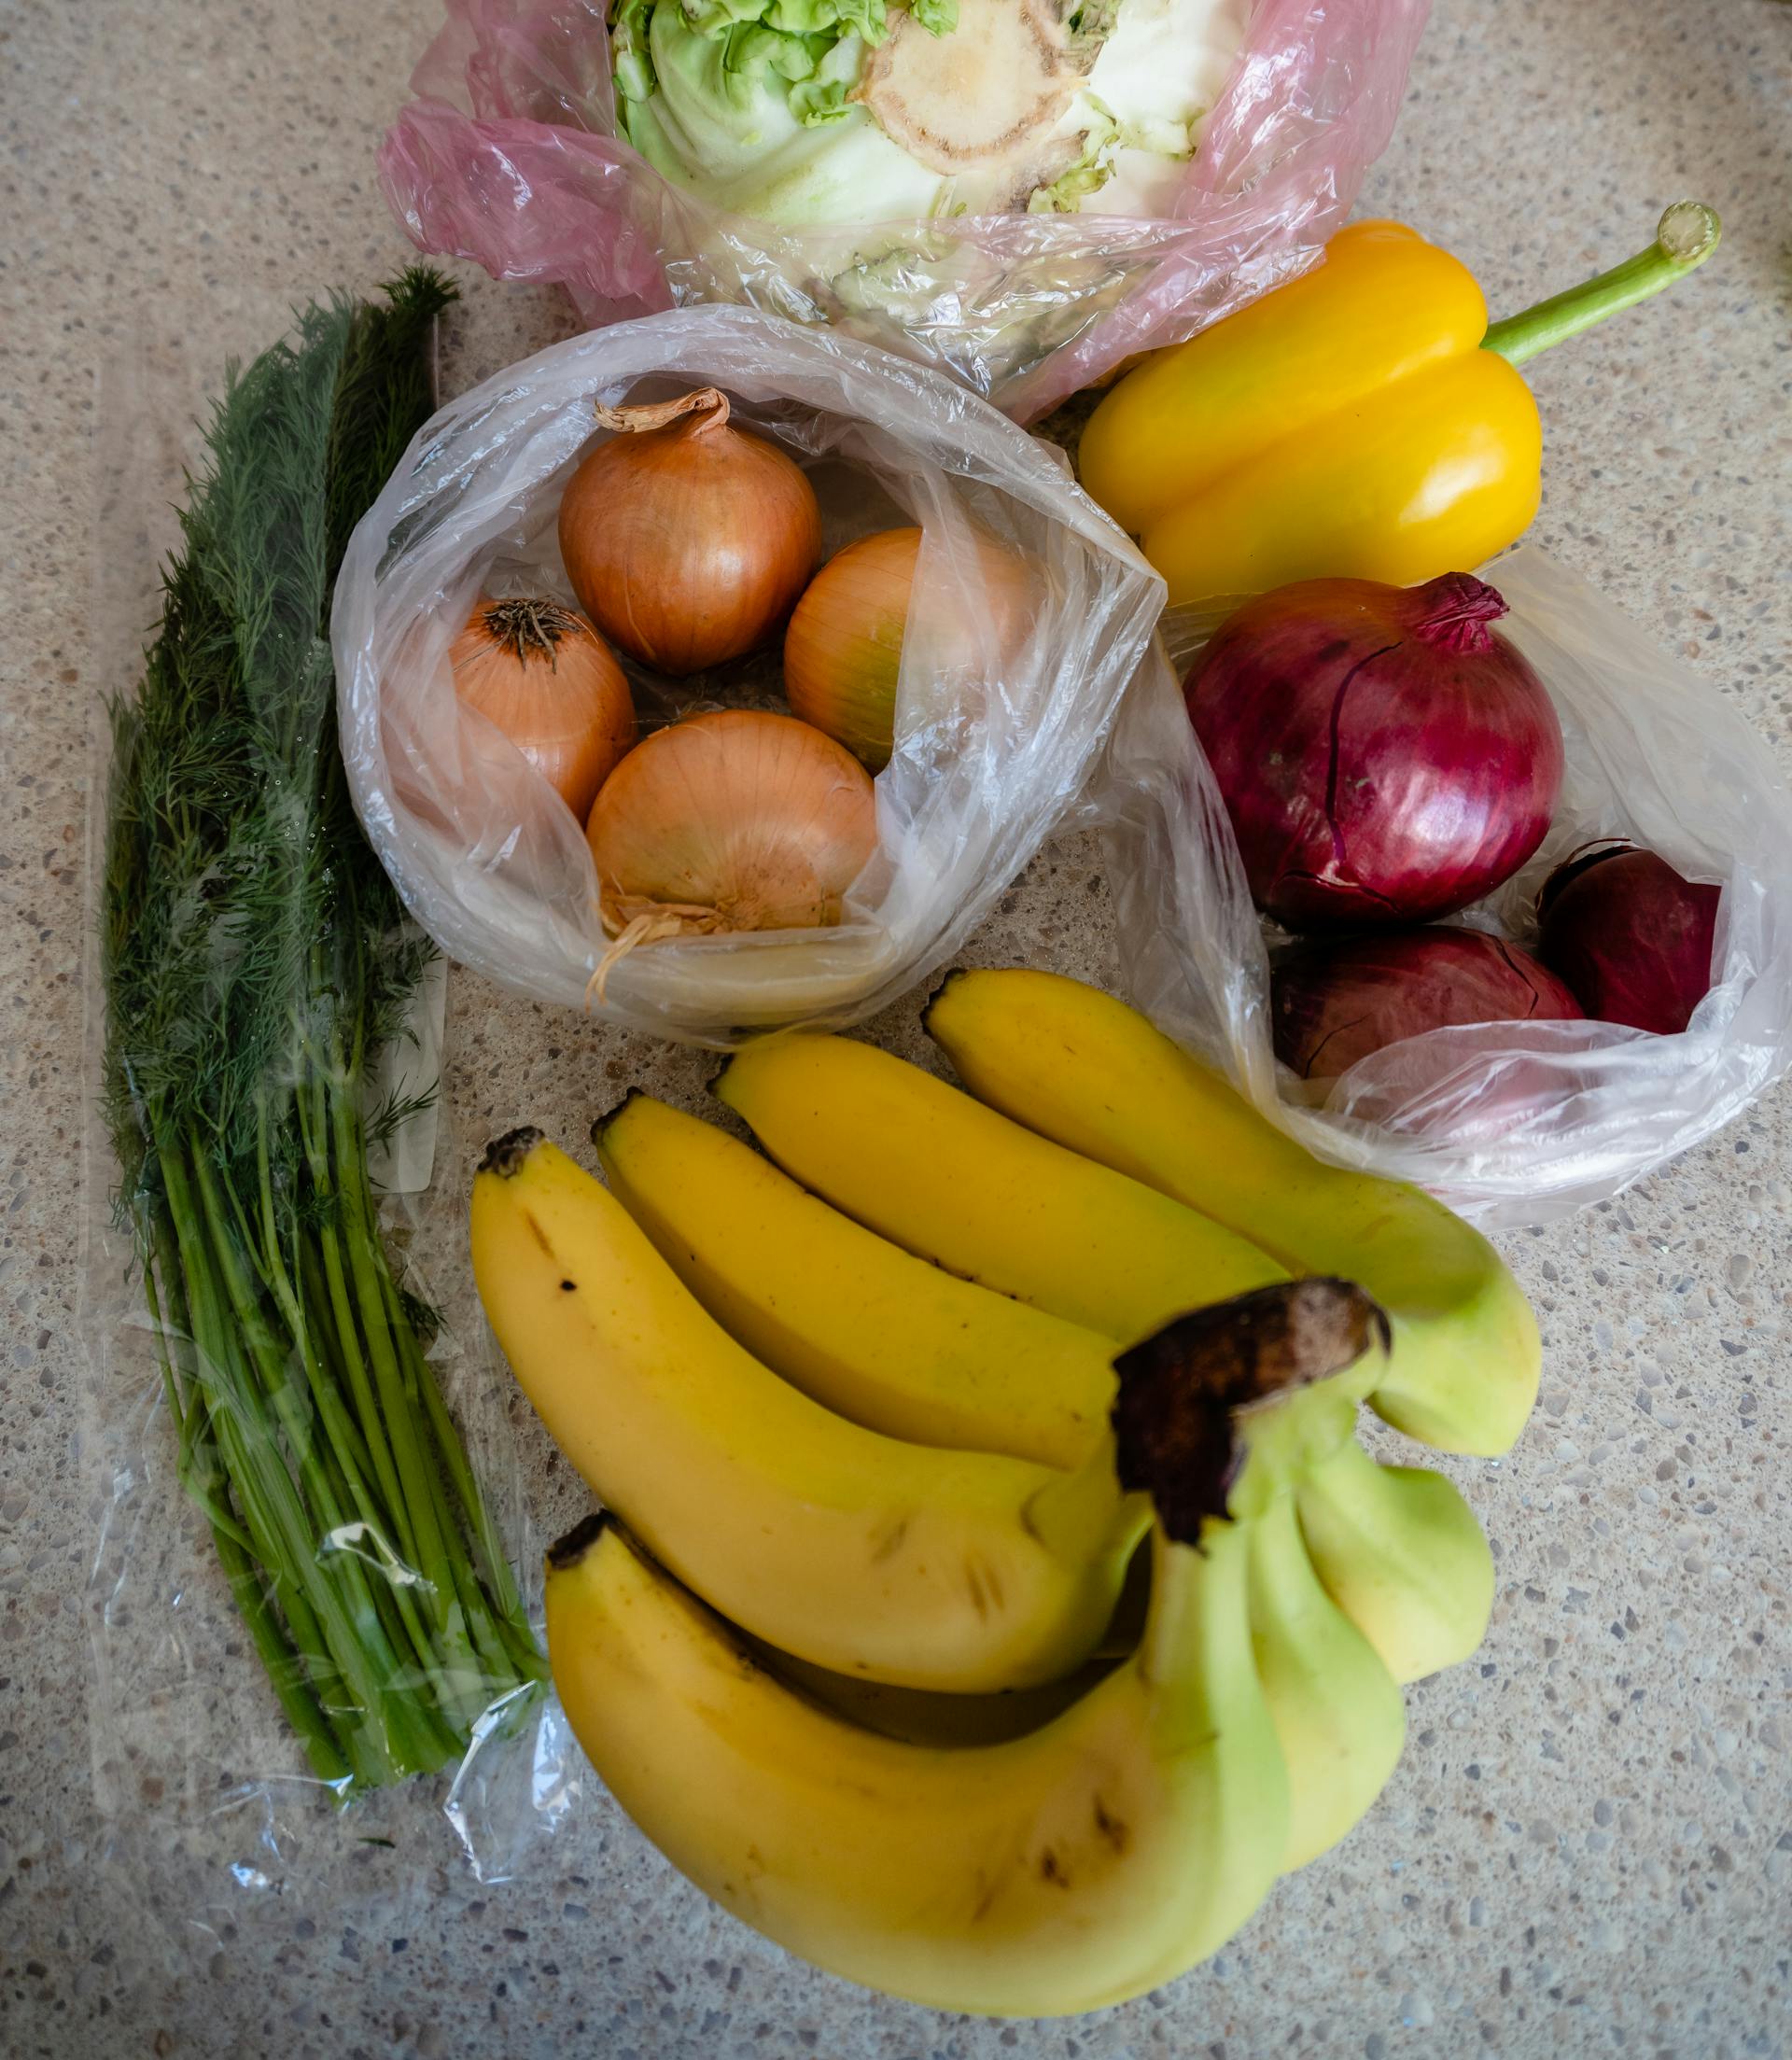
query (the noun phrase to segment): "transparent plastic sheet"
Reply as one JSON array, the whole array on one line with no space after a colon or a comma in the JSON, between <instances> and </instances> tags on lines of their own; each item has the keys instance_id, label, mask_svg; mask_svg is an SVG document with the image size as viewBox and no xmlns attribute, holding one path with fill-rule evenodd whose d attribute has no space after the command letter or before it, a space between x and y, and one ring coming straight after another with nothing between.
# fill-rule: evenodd
<instances>
[{"instance_id":1,"label":"transparent plastic sheet","mask_svg":"<svg viewBox=\"0 0 1792 2060\"><path fill-rule=\"evenodd\" d=\"M613 964L597 1014L637 1030L723 1047L751 1030L799 1022L841 1026L877 1011L949 958L1082 792L1123 694L1148 647L1164 595L1159 577L1071 481L1061 456L945 377L829 330L800 328L742 308L691 308L596 330L552 347L445 407L424 430L353 540L337 588L334 630L343 750L362 822L413 913L449 955L530 999L582 1009L607 946L584 830L514 747L458 703L445 652L483 586L570 596L554 534L559 491L595 434L590 403L717 385L735 401L739 418L785 444L810 471L822 505L826 550L896 523L924 529L899 680L895 754L876 781L878 848L835 928L694 938L647 945ZM1025 643L1001 652L973 547L973 527L1021 554L1033 596ZM637 672L637 704L650 718L712 698L775 698L776 653L748 670L683 683L681 703ZM987 639L974 660L948 662L950 625L970 622Z\"/></svg>"},{"instance_id":2,"label":"transparent plastic sheet","mask_svg":"<svg viewBox=\"0 0 1792 2060\"><path fill-rule=\"evenodd\" d=\"M151 1320L133 1232L114 1212L120 1179L103 1104L105 1003L95 919L85 954L86 1033L79 1327L86 1356L78 1443L96 1533L84 1611L90 1661L87 1713L95 1801L106 1827L105 1887L124 1897L133 1927L159 1927L175 1959L229 1935L250 1899L350 1875L394 1834L438 1864L465 1853L500 1873L516 1849L513 1796L528 1791L531 1825L555 1822L554 1783L572 1776L557 1718L540 1692L496 1696L475 1726L475 1749L457 1769L359 1792L345 1815L284 1714L231 1592L210 1526L181 1479L181 1439L163 1383L159 1341L181 1371L194 1349L178 1324ZM160 571L176 544L183 474L204 463L201 433L231 351L245 362L291 328L291 304L251 288L182 345L119 350L99 380L98 494L92 629L98 694L91 713L88 856L96 918L113 752L106 701L135 693L161 602ZM399 1285L441 1316L427 1356L539 1635L539 1538L528 1526L525 1470L464 1259L464 1202L471 1163L435 1104L369 1153L384 1244ZM431 1085L441 1044L446 967L438 960L415 989L407 1030L368 1086L365 1108ZM316 1548L354 1555L371 1584L409 1577L378 1541L350 1524ZM419 1817L437 1826L434 1844L414 1842ZM405 1880L428 1880L406 1860Z\"/></svg>"},{"instance_id":3,"label":"transparent plastic sheet","mask_svg":"<svg viewBox=\"0 0 1792 2060\"><path fill-rule=\"evenodd\" d=\"M1563 726L1568 768L1558 815L1537 856L1494 895L1452 920L1533 942L1535 893L1555 863L1598 835L1620 834L1659 852L1688 877L1722 882L1711 989L1682 1035L1659 1036L1600 1023L1505 1023L1440 1030L1388 1046L1341 1074L1321 1107L1303 1105L1296 1078L1274 1060L1269 1039L1267 947L1216 786L1186 720L1178 682L1213 622L1171 612L1158 661L1126 705L1109 749L1100 799L1125 985L1131 998L1183 1044L1222 1066L1258 1107L1323 1158L1421 1184L1485 1227L1515 1227L1547 1221L1609 1196L1729 1123L1792 1064L1792 794L1761 737L1684 666L1658 648L1579 577L1535 549L1519 548L1484 570L1512 609L1500 626L1533 664L1551 693Z\"/></svg>"},{"instance_id":4,"label":"transparent plastic sheet","mask_svg":"<svg viewBox=\"0 0 1792 2060\"><path fill-rule=\"evenodd\" d=\"M496 277L564 285L587 325L696 301L741 301L805 323L825 323L945 371L1020 420L1031 420L1139 352L1180 341L1316 261L1391 134L1429 0L1253 0L1245 43L1203 133L1172 217L1019 214L794 231L713 211L666 181L618 136L604 0L448 0L450 21L414 74L415 100L403 110L381 150L381 177L391 205L421 249L476 259Z\"/></svg>"}]
</instances>

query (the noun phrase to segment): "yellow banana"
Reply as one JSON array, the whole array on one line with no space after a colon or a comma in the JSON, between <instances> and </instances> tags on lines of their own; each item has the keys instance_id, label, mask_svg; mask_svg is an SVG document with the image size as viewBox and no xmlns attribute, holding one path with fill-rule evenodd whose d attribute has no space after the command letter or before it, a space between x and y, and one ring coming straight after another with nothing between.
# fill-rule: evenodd
<instances>
[{"instance_id":1,"label":"yellow banana","mask_svg":"<svg viewBox=\"0 0 1792 2060\"><path fill-rule=\"evenodd\" d=\"M1191 1058L1139 1013L1099 989L1058 975L1022 970L956 973L934 996L925 1021L973 1096L1044 1137L1199 1211L1262 1247L1292 1270L1341 1275L1360 1282L1392 1317L1394 1349L1370 1403L1393 1426L1441 1450L1493 1456L1515 1442L1535 1401L1541 1364L1536 1322L1521 1292L1488 1240L1420 1189L1323 1165L1264 1118L1218 1074Z\"/></svg>"},{"instance_id":2,"label":"yellow banana","mask_svg":"<svg viewBox=\"0 0 1792 2060\"><path fill-rule=\"evenodd\" d=\"M595 1519L550 1554L545 1614L555 1683L574 1731L611 1794L676 1866L741 1920L818 1965L874 1988L941 2009L1035 2018L1091 2011L1159 1986L1218 1948L1253 1912L1276 1878L1287 1843L1288 1792L1281 1753L1251 1660L1244 1543L1235 1525L1210 1521L1197 1549L1158 1538L1150 1618L1139 1652L1044 1727L1006 1743L953 1748L901 1743L847 1721L773 1679L724 1624L649 1560L619 1527Z\"/></svg>"},{"instance_id":3,"label":"yellow banana","mask_svg":"<svg viewBox=\"0 0 1792 2060\"><path fill-rule=\"evenodd\" d=\"M791 1175L881 1236L947 1270L1127 1345L1183 1312L1288 1277L1278 1262L1234 1232L1148 1187L1038 1136L921 1070L861 1042L829 1035L799 1034L762 1040L735 1054L714 1088Z\"/></svg>"},{"instance_id":4,"label":"yellow banana","mask_svg":"<svg viewBox=\"0 0 1792 2060\"><path fill-rule=\"evenodd\" d=\"M1289 1775L1290 1821L1281 1871L1293 1871L1337 1843L1369 1810L1396 1767L1405 1738L1402 1691L1372 1647L1324 1591L1306 1553L1292 1497L1282 1492L1242 1524L1248 1558L1248 1616L1256 1673ZM819 1669L749 1640L753 1658L773 1678L842 1718L903 1743L942 1746L985 1745L1016 1739L1041 1728L1087 1694L1117 1664L1114 1657L1093 1661L1073 1675L1042 1687L995 1695L940 1694L890 1687ZM1136 1622L1121 1660L1137 1647L1142 1627Z\"/></svg>"},{"instance_id":5,"label":"yellow banana","mask_svg":"<svg viewBox=\"0 0 1792 2060\"><path fill-rule=\"evenodd\" d=\"M1338 1843L1370 1808L1395 1769L1405 1740L1405 1712L1400 1688L1368 1642L1324 1591L1309 1559L1291 1496L1283 1492L1247 1523L1250 1624L1256 1668L1289 1773L1292 1815L1282 1870L1291 1872Z\"/></svg>"},{"instance_id":6,"label":"yellow banana","mask_svg":"<svg viewBox=\"0 0 1792 2060\"><path fill-rule=\"evenodd\" d=\"M754 1045L734 1058L716 1090L792 1171L861 1221L950 1268L1115 1334L1169 1300L1192 1260L1183 1240L1195 1212L1144 1205L1142 1185L1041 1138L1019 1143L1029 1134L932 1078L863 1044L806 1035ZM1242 1418L1239 1430L1250 1457L1231 1498L1235 1514L1255 1515L1290 1484L1325 1478L1350 1487L1378 1516L1361 1536L1365 1564L1354 1572L1336 1554L1319 1565L1328 1591L1402 1681L1455 1662L1480 1641L1491 1599L1491 1563L1477 1522L1446 1478L1413 1469L1377 1469L1350 1435L1356 1398L1379 1387L1386 1366L1369 1356L1314 1391ZM1342 1521L1323 1489L1302 1500L1314 1510L1317 1564ZM1378 1541L1378 1528L1391 1541L1416 1530L1417 1561ZM1125 1068L1114 1061L1108 1078L1111 1101Z\"/></svg>"},{"instance_id":7,"label":"yellow banana","mask_svg":"<svg viewBox=\"0 0 1792 2060\"><path fill-rule=\"evenodd\" d=\"M1004 1452L1051 1466L1071 1467L1087 1458L1103 1435L1114 1387L1113 1340L946 1273L866 1230L805 1191L759 1154L716 1127L637 1092L592 1130L609 1185L697 1300L747 1350L816 1400L857 1423L918 1444Z\"/></svg>"},{"instance_id":8,"label":"yellow banana","mask_svg":"<svg viewBox=\"0 0 1792 2060\"><path fill-rule=\"evenodd\" d=\"M487 1315L518 1380L563 1451L596 1492L677 1576L750 1633L819 1665L918 1688L987 1691L1048 1680L1083 1663L1099 1642L1150 1513L1141 1496L1124 1496L1114 1476L1112 1436L1074 1473L1056 1471L1001 1455L929 1449L870 1433L823 1408L754 1360L699 1307L615 1198L539 1135L525 1129L493 1144L474 1182L471 1231L475 1278Z\"/></svg>"},{"instance_id":9,"label":"yellow banana","mask_svg":"<svg viewBox=\"0 0 1792 2060\"><path fill-rule=\"evenodd\" d=\"M1327 1461L1298 1478L1295 1491L1302 1535L1323 1587L1369 1641L1397 1682L1411 1682L1464 1660L1479 1646L1489 1622L1495 1582L1491 1549L1472 1510L1449 1479L1434 1470L1379 1464L1352 1438L1340 1445Z\"/></svg>"}]
</instances>

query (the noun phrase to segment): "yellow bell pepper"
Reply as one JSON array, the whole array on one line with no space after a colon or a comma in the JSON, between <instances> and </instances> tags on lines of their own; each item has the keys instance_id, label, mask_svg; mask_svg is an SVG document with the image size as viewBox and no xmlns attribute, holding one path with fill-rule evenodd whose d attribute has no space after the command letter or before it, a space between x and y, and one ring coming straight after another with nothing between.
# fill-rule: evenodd
<instances>
[{"instance_id":1,"label":"yellow bell pepper","mask_svg":"<svg viewBox=\"0 0 1792 2060\"><path fill-rule=\"evenodd\" d=\"M1178 603L1237 597L1310 577L1361 577L1406 586L1480 564L1514 541L1533 519L1540 498L1542 435L1535 401L1515 366L1546 346L1658 290L1710 255L1721 233L1715 214L1697 203L1670 207L1649 249L1613 271L1489 329L1483 293L1460 261L1396 222L1363 221L1337 233L1319 266L1184 343L1153 355L1100 401L1083 435L1079 464L1085 487L1141 544Z\"/></svg>"}]
</instances>

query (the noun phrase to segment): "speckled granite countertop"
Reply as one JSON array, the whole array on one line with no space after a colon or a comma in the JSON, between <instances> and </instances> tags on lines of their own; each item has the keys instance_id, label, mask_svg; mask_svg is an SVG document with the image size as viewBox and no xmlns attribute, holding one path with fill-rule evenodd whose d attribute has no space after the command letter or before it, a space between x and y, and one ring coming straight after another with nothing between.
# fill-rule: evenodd
<instances>
[{"instance_id":1,"label":"speckled granite countertop","mask_svg":"<svg viewBox=\"0 0 1792 2060\"><path fill-rule=\"evenodd\" d=\"M1385 1799L1343 1848L1288 1883L1219 1960L1160 1996L1082 2023L1005 2027L885 2003L805 1969L708 1908L596 1794L512 1882L476 1882L422 1791L345 1824L300 1815L282 1893L233 1886L221 1872L243 1841L225 1816L173 1835L151 1811L110 1833L93 1814L81 1612L101 1509L78 1401L85 1378L74 1329L79 1187L82 874L97 365L127 340L151 362L258 342L286 297L387 274L405 254L372 182L371 146L436 16L435 0L13 0L0 11L0 402L7 423L0 498L0 787L13 797L0 846L0 2050L22 2055L602 2053L609 2060L988 2060L1009 2052L1104 2060L1285 2053L1729 2056L1792 2052L1792 1093L1618 1201L1506 1247L1541 1311L1548 1352L1541 1408L1509 1460L1457 1469L1496 1544L1500 1597L1478 1661L1410 1691L1410 1745ZM1398 137L1365 197L1463 254L1502 308L1632 249L1666 200L1694 192L1725 213L1728 247L1691 287L1534 368L1550 446L1542 540L1591 577L1752 718L1789 764L1792 18L1777 0L1438 0ZM463 1143L525 1116L574 1128L620 1077L689 1092L699 1060L561 1023L455 975L450 1103ZM1109 964L1103 892L1092 851L1071 840L1039 859L976 949L1100 974ZM451 326L447 376L462 384L565 331L557 304L478 279ZM912 1039L912 1008L879 1028Z\"/></svg>"}]
</instances>

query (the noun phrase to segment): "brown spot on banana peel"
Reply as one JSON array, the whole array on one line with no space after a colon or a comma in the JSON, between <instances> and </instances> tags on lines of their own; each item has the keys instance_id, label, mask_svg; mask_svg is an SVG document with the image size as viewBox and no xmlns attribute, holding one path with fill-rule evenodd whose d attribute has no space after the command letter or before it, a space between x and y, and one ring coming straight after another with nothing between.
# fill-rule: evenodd
<instances>
[{"instance_id":1,"label":"brown spot on banana peel","mask_svg":"<svg viewBox=\"0 0 1792 2060\"><path fill-rule=\"evenodd\" d=\"M1004 1595L1000 1577L993 1565L984 1561L967 1558L964 1567L967 1589L973 1608L980 1620L987 1621L992 1612L1000 1613L1004 1605Z\"/></svg>"},{"instance_id":2,"label":"brown spot on banana peel","mask_svg":"<svg viewBox=\"0 0 1792 2060\"><path fill-rule=\"evenodd\" d=\"M1113 1361L1119 1383L1112 1416L1116 1440L1116 1469L1123 1489L1149 1492L1161 1528L1175 1542L1197 1545L1204 1520L1223 1516L1241 1459L1235 1416L1343 1371L1375 1346L1386 1354L1392 1337L1387 1316L1359 1285L1333 1277L1312 1277L1272 1285L1195 1310L1177 1319Z\"/></svg>"},{"instance_id":3,"label":"brown spot on banana peel","mask_svg":"<svg viewBox=\"0 0 1792 2060\"><path fill-rule=\"evenodd\" d=\"M1068 1889L1071 1885L1071 1878L1063 1867L1055 1849L1047 1845L1042 1852L1038 1865L1039 1877L1046 1883Z\"/></svg>"},{"instance_id":4,"label":"brown spot on banana peel","mask_svg":"<svg viewBox=\"0 0 1792 2060\"><path fill-rule=\"evenodd\" d=\"M1096 1831L1117 1856L1125 1854L1130 1840L1129 1827L1108 1811L1101 1798L1098 1795L1093 1800L1093 1814Z\"/></svg>"},{"instance_id":5,"label":"brown spot on banana peel","mask_svg":"<svg viewBox=\"0 0 1792 2060\"><path fill-rule=\"evenodd\" d=\"M988 1605L975 1562L967 1561L965 1570L968 1591L974 1612L980 1620L987 1620Z\"/></svg>"}]
</instances>

